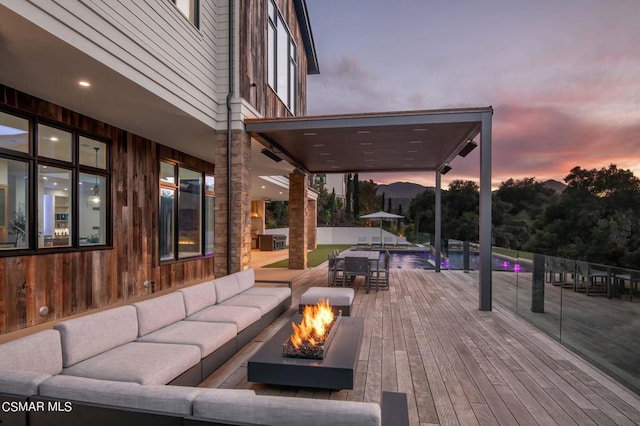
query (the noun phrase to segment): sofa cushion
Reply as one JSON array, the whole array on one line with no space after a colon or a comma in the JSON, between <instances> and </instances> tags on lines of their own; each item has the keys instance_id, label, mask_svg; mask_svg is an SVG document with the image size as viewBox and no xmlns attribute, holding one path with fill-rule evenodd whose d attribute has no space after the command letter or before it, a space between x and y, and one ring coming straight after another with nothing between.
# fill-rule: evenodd
<instances>
[{"instance_id":1,"label":"sofa cushion","mask_svg":"<svg viewBox=\"0 0 640 426\"><path fill-rule=\"evenodd\" d=\"M378 404L360 402L274 396L267 396L239 397L235 395L228 394L209 395L203 392L197 395L193 403L193 416L211 420L267 425L290 426L336 425L347 426L379 426L381 422L381 412Z\"/></svg>"},{"instance_id":2,"label":"sofa cushion","mask_svg":"<svg viewBox=\"0 0 640 426\"><path fill-rule=\"evenodd\" d=\"M186 320L193 321L218 322L221 323L230 323L235 325L238 333L260 319L262 315L261 310L257 308L251 307L227 306L216 305L198 312L186 318Z\"/></svg>"},{"instance_id":3,"label":"sofa cushion","mask_svg":"<svg viewBox=\"0 0 640 426\"><path fill-rule=\"evenodd\" d=\"M182 320L186 317L183 295L181 292L174 292L165 295L133 304L137 311L138 325L138 336L143 336L169 325Z\"/></svg>"},{"instance_id":4,"label":"sofa cushion","mask_svg":"<svg viewBox=\"0 0 640 426\"><path fill-rule=\"evenodd\" d=\"M142 384L165 384L170 382L181 374L200 362L201 358L199 347L190 345L138 342L132 342L100 354L62 370L64 374L98 379L131 382Z\"/></svg>"},{"instance_id":5,"label":"sofa cushion","mask_svg":"<svg viewBox=\"0 0 640 426\"><path fill-rule=\"evenodd\" d=\"M0 370L0 393L25 396L37 395L39 386L43 381L51 377L51 375L43 372L19 371Z\"/></svg>"},{"instance_id":6,"label":"sofa cushion","mask_svg":"<svg viewBox=\"0 0 640 426\"><path fill-rule=\"evenodd\" d=\"M187 316L191 315L207 307L214 305L216 302L216 287L212 280L207 282L195 285L179 290L183 295L186 315Z\"/></svg>"},{"instance_id":7,"label":"sofa cushion","mask_svg":"<svg viewBox=\"0 0 640 426\"><path fill-rule=\"evenodd\" d=\"M220 303L241 292L240 291L237 280L235 274L231 274L223 277L217 278L214 281L216 289L216 295L217 303Z\"/></svg>"},{"instance_id":8,"label":"sofa cushion","mask_svg":"<svg viewBox=\"0 0 640 426\"><path fill-rule=\"evenodd\" d=\"M62 369L62 350L60 337L60 333L55 330L46 330L0 345L0 370L27 371L42 373L53 375L60 373Z\"/></svg>"},{"instance_id":9,"label":"sofa cushion","mask_svg":"<svg viewBox=\"0 0 640 426\"><path fill-rule=\"evenodd\" d=\"M280 304L278 299L273 296L253 295L239 294L228 299L220 304L222 306L237 306L254 307L260 309L262 315L264 315Z\"/></svg>"},{"instance_id":10,"label":"sofa cushion","mask_svg":"<svg viewBox=\"0 0 640 426\"><path fill-rule=\"evenodd\" d=\"M139 338L138 341L143 342L166 343L189 344L199 347L201 354L201 358L204 358L226 343L234 339L237 334L237 328L235 324L229 323L199 322L193 321L179 321L168 326Z\"/></svg>"},{"instance_id":11,"label":"sofa cushion","mask_svg":"<svg viewBox=\"0 0 640 426\"><path fill-rule=\"evenodd\" d=\"M136 383L111 381L72 376L58 375L44 382L40 388L40 395L65 400L135 409L156 411L190 416L192 412L192 402L199 393L197 388L179 386L157 385L148 385L142 386Z\"/></svg>"},{"instance_id":12,"label":"sofa cushion","mask_svg":"<svg viewBox=\"0 0 640 426\"><path fill-rule=\"evenodd\" d=\"M84 360L135 340L138 335L138 326L136 310L134 306L128 305L114 308L58 323L53 327L60 332L62 346L63 366L68 367Z\"/></svg>"},{"instance_id":13,"label":"sofa cushion","mask_svg":"<svg viewBox=\"0 0 640 426\"><path fill-rule=\"evenodd\" d=\"M277 287L273 286L267 287L260 287L256 286L242 292L241 295L264 296L272 296L278 299L279 303L291 297L291 289L288 287Z\"/></svg>"},{"instance_id":14,"label":"sofa cushion","mask_svg":"<svg viewBox=\"0 0 640 426\"><path fill-rule=\"evenodd\" d=\"M245 270L234 274L238 282L238 287L241 292L251 288L255 285L255 274L253 268L249 268Z\"/></svg>"}]
</instances>

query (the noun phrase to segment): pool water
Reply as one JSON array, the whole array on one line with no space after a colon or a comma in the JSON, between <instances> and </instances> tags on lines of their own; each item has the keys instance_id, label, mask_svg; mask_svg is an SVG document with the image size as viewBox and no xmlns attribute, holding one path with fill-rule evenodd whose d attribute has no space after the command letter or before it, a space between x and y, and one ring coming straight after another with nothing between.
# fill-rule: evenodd
<instances>
[{"instance_id":1,"label":"pool water","mask_svg":"<svg viewBox=\"0 0 640 426\"><path fill-rule=\"evenodd\" d=\"M435 269L435 255L426 250L424 251L390 252L390 256L389 269ZM526 272L531 270L530 266L525 263L517 263L510 260L494 256L492 259L492 269L499 271ZM463 252L452 252L447 260L441 261L441 269L461 270L464 268L463 257ZM471 252L469 260L469 270L479 270L479 255Z\"/></svg>"}]
</instances>

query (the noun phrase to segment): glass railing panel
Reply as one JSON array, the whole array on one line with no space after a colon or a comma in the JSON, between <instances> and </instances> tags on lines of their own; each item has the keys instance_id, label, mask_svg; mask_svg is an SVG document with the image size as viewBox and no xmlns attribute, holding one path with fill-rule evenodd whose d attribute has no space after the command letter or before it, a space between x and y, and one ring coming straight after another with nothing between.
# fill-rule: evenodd
<instances>
[{"instance_id":1,"label":"glass railing panel","mask_svg":"<svg viewBox=\"0 0 640 426\"><path fill-rule=\"evenodd\" d=\"M636 391L640 392L640 296L637 292L637 287L640 280L640 271L579 261L575 263L575 272L571 286L563 290L562 319L562 343L569 347L605 370Z\"/></svg>"}]
</instances>

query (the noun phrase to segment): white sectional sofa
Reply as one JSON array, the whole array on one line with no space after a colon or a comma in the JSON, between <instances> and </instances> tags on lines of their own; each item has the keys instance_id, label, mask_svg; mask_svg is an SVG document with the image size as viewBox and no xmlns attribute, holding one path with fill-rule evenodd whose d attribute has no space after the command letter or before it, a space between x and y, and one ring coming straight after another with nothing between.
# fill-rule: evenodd
<instances>
[{"instance_id":1,"label":"white sectional sofa","mask_svg":"<svg viewBox=\"0 0 640 426\"><path fill-rule=\"evenodd\" d=\"M54 329L40 332L0 346L0 424L25 426L70 425L240 425L380 425L382 417L379 404L265 396L258 396L251 390L214 389L192 387L200 382L291 305L291 282L264 282L268 287L257 287L253 270L245 271L192 286L142 302L110 309L54 324Z\"/></svg>"}]
</instances>

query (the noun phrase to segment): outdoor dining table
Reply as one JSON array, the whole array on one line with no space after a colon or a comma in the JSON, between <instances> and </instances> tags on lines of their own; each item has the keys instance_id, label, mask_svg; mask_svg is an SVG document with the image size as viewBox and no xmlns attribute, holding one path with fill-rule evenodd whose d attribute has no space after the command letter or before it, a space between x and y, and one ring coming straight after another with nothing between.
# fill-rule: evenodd
<instances>
[{"instance_id":1,"label":"outdoor dining table","mask_svg":"<svg viewBox=\"0 0 640 426\"><path fill-rule=\"evenodd\" d=\"M361 275L365 277L365 289L368 294L370 287L370 270L372 269L377 270L377 265L379 260L380 254L380 250L353 250L341 253L341 256L336 257L336 261L340 261L345 262L345 267L343 279L343 286L347 276L354 272L347 270L346 265L346 258L350 257L351 258L364 258L368 259L368 267L365 272L358 271L358 273L353 275Z\"/></svg>"}]
</instances>

